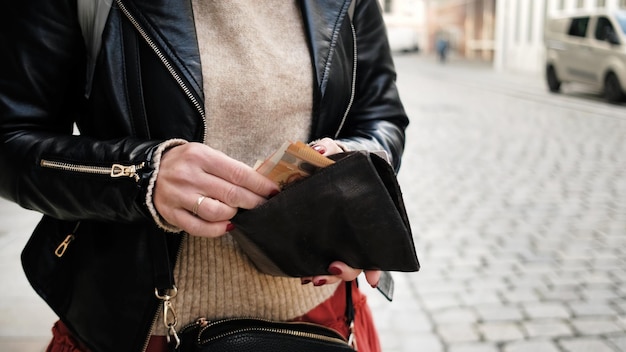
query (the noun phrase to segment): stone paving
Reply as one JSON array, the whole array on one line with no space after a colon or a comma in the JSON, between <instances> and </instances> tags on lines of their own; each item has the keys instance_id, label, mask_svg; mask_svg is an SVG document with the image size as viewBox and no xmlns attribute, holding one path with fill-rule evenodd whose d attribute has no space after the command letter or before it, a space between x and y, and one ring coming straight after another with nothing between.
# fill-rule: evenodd
<instances>
[{"instance_id":1,"label":"stone paving","mask_svg":"<svg viewBox=\"0 0 626 352\"><path fill-rule=\"evenodd\" d=\"M388 303L377 292L365 286L380 333L384 352L418 351L423 352L626 352L626 105L616 106L604 103L596 94L581 87L565 87L564 95L548 95L541 76L497 73L484 66L454 60L443 66L433 58L417 55L404 55L396 57L401 93L412 121L408 133L407 148L400 177L422 267L420 273L394 273L396 292L394 302ZM43 351L54 316L34 293L23 276L18 256L38 216L0 200L0 274L5 287L0 305L0 351Z\"/></svg>"},{"instance_id":2,"label":"stone paving","mask_svg":"<svg viewBox=\"0 0 626 352\"><path fill-rule=\"evenodd\" d=\"M397 299L389 305L372 292L370 298L386 352L404 351L439 352L539 352L626 351L626 105L611 106L583 87L566 87L563 96L548 94L541 76L497 74L488 68L456 62L442 66L425 57L402 56L396 58L402 95L412 119L403 166L399 175L410 216L422 269L416 274L393 274L397 282Z\"/></svg>"}]
</instances>

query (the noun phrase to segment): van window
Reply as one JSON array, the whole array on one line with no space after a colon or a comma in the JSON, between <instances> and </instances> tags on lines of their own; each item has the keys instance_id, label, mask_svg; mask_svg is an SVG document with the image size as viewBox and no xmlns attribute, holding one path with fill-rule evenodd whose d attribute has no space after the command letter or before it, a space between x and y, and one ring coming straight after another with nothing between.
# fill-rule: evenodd
<instances>
[{"instance_id":1,"label":"van window","mask_svg":"<svg viewBox=\"0 0 626 352\"><path fill-rule=\"evenodd\" d=\"M626 34L626 14L622 13L618 13L616 16L616 18L620 26L623 33Z\"/></svg>"},{"instance_id":2,"label":"van window","mask_svg":"<svg viewBox=\"0 0 626 352\"><path fill-rule=\"evenodd\" d=\"M589 17L580 17L576 18L573 18L567 35L581 37L585 37L586 34L589 21Z\"/></svg>"},{"instance_id":3,"label":"van window","mask_svg":"<svg viewBox=\"0 0 626 352\"><path fill-rule=\"evenodd\" d=\"M595 31L595 38L598 40L603 41L607 40L607 35L608 37L609 33L615 34L616 33L610 21L607 17L599 17L597 21L597 23Z\"/></svg>"}]
</instances>

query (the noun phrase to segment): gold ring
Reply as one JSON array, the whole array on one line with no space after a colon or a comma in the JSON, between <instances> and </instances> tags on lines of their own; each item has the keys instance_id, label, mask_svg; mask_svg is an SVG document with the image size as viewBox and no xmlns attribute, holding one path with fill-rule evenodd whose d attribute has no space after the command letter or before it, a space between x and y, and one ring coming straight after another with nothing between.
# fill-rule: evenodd
<instances>
[{"instance_id":1,"label":"gold ring","mask_svg":"<svg viewBox=\"0 0 626 352\"><path fill-rule=\"evenodd\" d=\"M199 208L199 207L206 197L204 196L200 196L197 200L192 209L192 212L194 216L196 216L198 215L197 212Z\"/></svg>"}]
</instances>

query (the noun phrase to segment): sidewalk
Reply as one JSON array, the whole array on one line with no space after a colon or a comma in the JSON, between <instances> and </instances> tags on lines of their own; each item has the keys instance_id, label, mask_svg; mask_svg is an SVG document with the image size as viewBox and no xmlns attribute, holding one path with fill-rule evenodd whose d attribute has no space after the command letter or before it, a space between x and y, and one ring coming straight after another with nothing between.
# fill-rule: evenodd
<instances>
[{"instance_id":1,"label":"sidewalk","mask_svg":"<svg viewBox=\"0 0 626 352\"><path fill-rule=\"evenodd\" d=\"M40 214L22 209L0 197L0 279L4 284L3 294L0 300L0 351L13 352L32 352L43 351L52 336L50 330L56 319L55 315L36 294L26 279L21 267L20 254L39 218Z\"/></svg>"}]
</instances>

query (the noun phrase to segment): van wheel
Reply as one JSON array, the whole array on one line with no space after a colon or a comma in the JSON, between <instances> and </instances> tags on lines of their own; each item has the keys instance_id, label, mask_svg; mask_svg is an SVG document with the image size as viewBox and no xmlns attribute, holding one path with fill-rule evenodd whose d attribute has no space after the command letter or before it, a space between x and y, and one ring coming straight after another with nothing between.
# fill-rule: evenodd
<instances>
[{"instance_id":1,"label":"van wheel","mask_svg":"<svg viewBox=\"0 0 626 352\"><path fill-rule=\"evenodd\" d=\"M557 76L556 71L552 65L548 65L546 71L546 78L547 82L550 92L557 93L560 91L561 83Z\"/></svg>"},{"instance_id":2,"label":"van wheel","mask_svg":"<svg viewBox=\"0 0 626 352\"><path fill-rule=\"evenodd\" d=\"M618 103L624 101L626 97L619 82L618 78L614 73L610 72L605 78L604 87L604 95L608 102L613 103Z\"/></svg>"}]
</instances>

